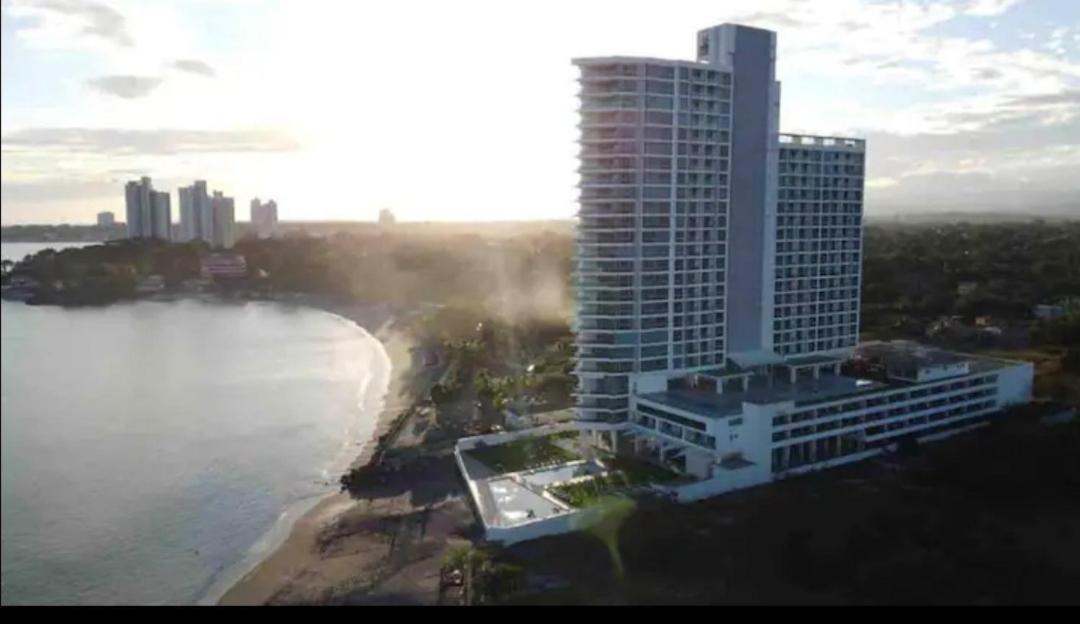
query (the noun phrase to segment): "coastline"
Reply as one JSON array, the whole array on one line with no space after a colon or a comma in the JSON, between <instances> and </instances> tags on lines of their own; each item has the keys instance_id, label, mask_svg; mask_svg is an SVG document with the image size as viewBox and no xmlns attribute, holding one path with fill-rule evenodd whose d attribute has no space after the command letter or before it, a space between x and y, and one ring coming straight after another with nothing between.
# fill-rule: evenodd
<instances>
[{"instance_id":1,"label":"coastline","mask_svg":"<svg viewBox=\"0 0 1080 624\"><path fill-rule=\"evenodd\" d=\"M284 512L281 518L288 530L273 531L252 548L259 559L245 566L241 573L234 574L217 582L198 604L241 605L264 605L291 579L309 565L316 556L316 542L321 532L358 504L348 493L334 491L297 503L297 517L293 523L287 523L290 510ZM386 433L396 416L411 405L413 398L407 391L409 378L416 363L413 353L417 345L416 339L400 325L401 317L388 306L367 304L356 304L309 296L298 296L278 302L316 309L333 314L356 324L380 342L390 363L389 380L371 437L363 442L359 454L350 462L349 467L361 465L371 460L378 438Z\"/></svg>"}]
</instances>

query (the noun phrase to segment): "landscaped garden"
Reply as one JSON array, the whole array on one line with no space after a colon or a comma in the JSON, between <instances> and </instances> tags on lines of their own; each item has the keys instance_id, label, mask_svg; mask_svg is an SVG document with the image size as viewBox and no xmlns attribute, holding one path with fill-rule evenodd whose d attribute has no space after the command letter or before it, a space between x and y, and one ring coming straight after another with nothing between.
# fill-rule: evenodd
<instances>
[{"instance_id":1,"label":"landscaped garden","mask_svg":"<svg viewBox=\"0 0 1080 624\"><path fill-rule=\"evenodd\" d=\"M561 464L581 459L580 455L555 444L552 440L563 434L536 438L526 438L496 445L477 447L466 452L473 458L501 474Z\"/></svg>"},{"instance_id":2,"label":"landscaped garden","mask_svg":"<svg viewBox=\"0 0 1080 624\"><path fill-rule=\"evenodd\" d=\"M634 458L613 456L604 458L604 463L611 469L607 474L584 480L549 487L548 492L574 507L584 507L605 496L621 493L648 484L669 482L679 478L678 474L661 467Z\"/></svg>"}]
</instances>

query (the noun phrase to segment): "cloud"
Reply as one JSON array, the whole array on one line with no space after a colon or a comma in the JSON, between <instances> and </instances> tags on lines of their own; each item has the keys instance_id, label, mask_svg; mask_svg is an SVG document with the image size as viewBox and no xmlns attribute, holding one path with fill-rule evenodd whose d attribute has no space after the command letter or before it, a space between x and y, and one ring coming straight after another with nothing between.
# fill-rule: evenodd
<instances>
[{"instance_id":1,"label":"cloud","mask_svg":"<svg viewBox=\"0 0 1080 624\"><path fill-rule=\"evenodd\" d=\"M4 153L50 150L71 153L102 154L143 154L168 155L188 153L236 152L286 152L300 149L300 143L286 133L275 130L197 130L175 129L141 130L110 128L28 128L5 134L0 140Z\"/></svg>"},{"instance_id":2,"label":"cloud","mask_svg":"<svg viewBox=\"0 0 1080 624\"><path fill-rule=\"evenodd\" d=\"M0 187L0 197L5 201L33 203L45 203L83 200L90 198L117 196L117 184L106 180L73 180L65 178L49 178L29 181L12 181L4 180Z\"/></svg>"},{"instance_id":3,"label":"cloud","mask_svg":"<svg viewBox=\"0 0 1080 624\"><path fill-rule=\"evenodd\" d=\"M1000 78L1004 75L1001 70L994 68L978 68L973 70L974 77L980 80L992 80Z\"/></svg>"},{"instance_id":4,"label":"cloud","mask_svg":"<svg viewBox=\"0 0 1080 624\"><path fill-rule=\"evenodd\" d=\"M57 20L75 28L79 33L102 39L119 47L133 47L133 40L128 31L125 17L114 9L102 3L84 0L25 0L10 4L14 14L39 17L45 20Z\"/></svg>"},{"instance_id":5,"label":"cloud","mask_svg":"<svg viewBox=\"0 0 1080 624\"><path fill-rule=\"evenodd\" d=\"M206 63L198 60L190 59L179 59L172 62L169 66L174 69L207 77L214 77L216 73L213 67Z\"/></svg>"},{"instance_id":6,"label":"cloud","mask_svg":"<svg viewBox=\"0 0 1080 624\"><path fill-rule=\"evenodd\" d=\"M147 96L161 84L162 78L148 76L114 75L95 78L86 81L87 86L106 94L126 99L133 99Z\"/></svg>"},{"instance_id":7,"label":"cloud","mask_svg":"<svg viewBox=\"0 0 1080 624\"><path fill-rule=\"evenodd\" d=\"M984 17L997 16L1005 13L1025 0L972 0L965 11L966 14L976 16Z\"/></svg>"},{"instance_id":8,"label":"cloud","mask_svg":"<svg viewBox=\"0 0 1080 624\"><path fill-rule=\"evenodd\" d=\"M897 179L888 177L879 177L877 178L870 178L865 181L865 186L872 189L879 188L887 188L895 186L900 183Z\"/></svg>"},{"instance_id":9,"label":"cloud","mask_svg":"<svg viewBox=\"0 0 1080 624\"><path fill-rule=\"evenodd\" d=\"M1080 114L1061 124L1045 124L1037 111L1019 109L1012 115L983 118L975 129L935 134L924 133L905 136L892 133L867 133L867 210L874 212L913 208L964 208L990 210L1028 210L1049 206L1080 206L1080 182L1075 174L1080 168Z\"/></svg>"},{"instance_id":10,"label":"cloud","mask_svg":"<svg viewBox=\"0 0 1080 624\"><path fill-rule=\"evenodd\" d=\"M1021 96L1014 97L1009 100L1010 104L1018 106L1025 106L1029 105L1033 106L1067 104L1075 104L1080 105L1080 89L1071 89L1055 93Z\"/></svg>"},{"instance_id":11,"label":"cloud","mask_svg":"<svg viewBox=\"0 0 1080 624\"><path fill-rule=\"evenodd\" d=\"M741 15L731 20L732 22L750 25L760 24L779 27L796 28L806 25L803 21L796 19L785 13L759 11L757 12Z\"/></svg>"}]
</instances>

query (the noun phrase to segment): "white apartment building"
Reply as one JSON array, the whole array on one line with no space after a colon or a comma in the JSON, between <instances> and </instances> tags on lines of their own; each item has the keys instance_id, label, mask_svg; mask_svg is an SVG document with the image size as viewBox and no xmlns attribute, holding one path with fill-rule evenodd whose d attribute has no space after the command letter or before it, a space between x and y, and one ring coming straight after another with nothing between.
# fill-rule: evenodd
<instances>
[{"instance_id":1,"label":"white apartment building","mask_svg":"<svg viewBox=\"0 0 1080 624\"><path fill-rule=\"evenodd\" d=\"M619 56L574 60L581 72L580 153L581 196L574 262L578 391L574 422L458 440L454 453L488 539L509 543L586 528L597 518L562 494L561 486L584 483L617 468L609 453L641 458L676 472L675 478L636 487L680 501L691 501L865 458L911 441L931 440L982 425L1009 406L1031 400L1032 364L949 353L907 342L858 344L865 144L859 139L788 135L778 132L780 85L775 79L775 33L728 23L698 32L696 62ZM552 445L576 444L556 437L576 429L579 457L557 465L533 465L511 472L484 463L485 448L532 436Z\"/></svg>"},{"instance_id":2,"label":"white apartment building","mask_svg":"<svg viewBox=\"0 0 1080 624\"><path fill-rule=\"evenodd\" d=\"M678 491L684 501L761 483L796 472L864 458L907 438L933 438L982 423L1006 406L1030 400L1033 371L1030 364L950 354L908 343L858 345L865 145L860 139L786 135L779 132L780 85L775 79L776 34L762 29L726 24L698 32L696 61L615 56L574 60L580 71L580 207L574 272L577 295L577 419L594 444L650 458L698 480Z\"/></svg>"},{"instance_id":3,"label":"white apartment building","mask_svg":"<svg viewBox=\"0 0 1080 624\"><path fill-rule=\"evenodd\" d=\"M253 198L250 204L250 214L251 222L255 230L256 236L261 239L272 238L276 233L278 220L277 205L273 199L263 203L257 198Z\"/></svg>"}]
</instances>

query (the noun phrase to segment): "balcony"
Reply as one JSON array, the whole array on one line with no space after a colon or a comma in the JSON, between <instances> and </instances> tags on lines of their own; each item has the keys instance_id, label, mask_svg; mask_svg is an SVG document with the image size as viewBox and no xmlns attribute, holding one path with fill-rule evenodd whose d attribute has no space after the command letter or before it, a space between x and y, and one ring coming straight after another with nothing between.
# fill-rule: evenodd
<instances>
[{"instance_id":1,"label":"balcony","mask_svg":"<svg viewBox=\"0 0 1080 624\"><path fill-rule=\"evenodd\" d=\"M582 289L627 289L634 287L634 281L632 277L618 277L605 274L595 275L596 276L578 277L575 281L575 287Z\"/></svg>"},{"instance_id":2,"label":"balcony","mask_svg":"<svg viewBox=\"0 0 1080 624\"><path fill-rule=\"evenodd\" d=\"M575 254L575 259L628 259L637 257L637 250L633 245L625 246L603 245L590 245L582 244L577 247Z\"/></svg>"},{"instance_id":3,"label":"balcony","mask_svg":"<svg viewBox=\"0 0 1080 624\"><path fill-rule=\"evenodd\" d=\"M575 372L584 373L609 373L607 374L629 373L633 372L633 361L585 360L579 360L575 368Z\"/></svg>"},{"instance_id":4,"label":"balcony","mask_svg":"<svg viewBox=\"0 0 1080 624\"><path fill-rule=\"evenodd\" d=\"M631 318L634 316L633 305L590 305L579 303L577 307L577 314L579 318L589 317L606 318Z\"/></svg>"}]
</instances>

